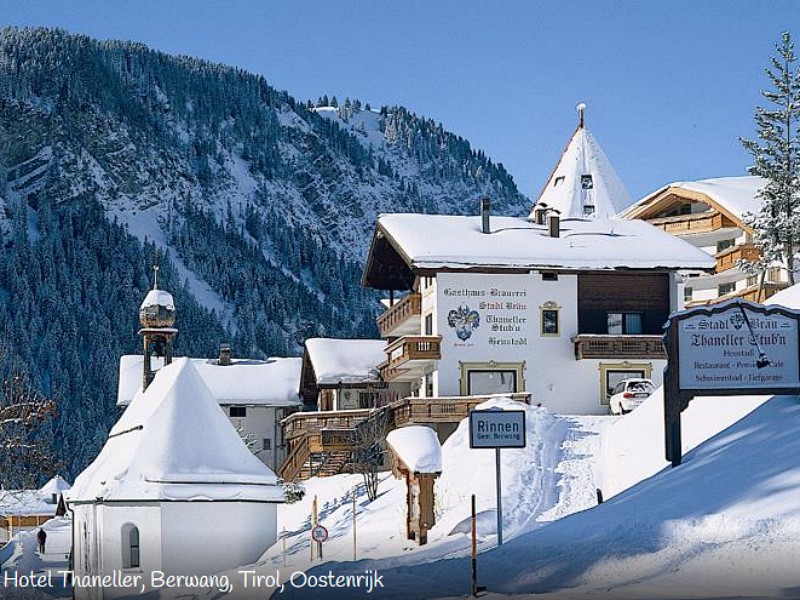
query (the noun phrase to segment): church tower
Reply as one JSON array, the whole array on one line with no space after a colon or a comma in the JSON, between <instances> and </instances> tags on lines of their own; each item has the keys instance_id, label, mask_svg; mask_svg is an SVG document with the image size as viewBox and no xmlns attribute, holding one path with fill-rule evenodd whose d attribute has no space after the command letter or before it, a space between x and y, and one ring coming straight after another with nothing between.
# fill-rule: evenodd
<instances>
[{"instance_id":1,"label":"church tower","mask_svg":"<svg viewBox=\"0 0 800 600\"><path fill-rule=\"evenodd\" d=\"M138 333L142 336L144 353L142 390L146 390L153 379L156 371L153 367L152 361L153 355L163 359L163 366L169 365L173 358L173 343L178 331L174 326L175 322L175 308L173 296L168 292L158 289L157 277L159 268L157 263L154 267L154 288L148 292L139 309L139 319L142 327Z\"/></svg>"},{"instance_id":2,"label":"church tower","mask_svg":"<svg viewBox=\"0 0 800 600\"><path fill-rule=\"evenodd\" d=\"M579 114L579 123L568 144L535 203L530 218L535 219L535 210L554 209L558 211L562 219L601 219L612 218L631 204L631 198L596 139L585 126L585 115L586 105L582 103L576 107Z\"/></svg>"}]
</instances>

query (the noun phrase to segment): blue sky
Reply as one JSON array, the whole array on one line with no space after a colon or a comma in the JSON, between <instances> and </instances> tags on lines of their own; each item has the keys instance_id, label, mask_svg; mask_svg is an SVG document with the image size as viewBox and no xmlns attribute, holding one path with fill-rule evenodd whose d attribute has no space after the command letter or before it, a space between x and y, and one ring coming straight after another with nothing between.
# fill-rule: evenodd
<instances>
[{"instance_id":1,"label":"blue sky","mask_svg":"<svg viewBox=\"0 0 800 600\"><path fill-rule=\"evenodd\" d=\"M537 195L576 124L575 104L587 102L587 121L634 198L638 198L670 181L745 174L751 160L736 138L753 135L752 113L767 82L764 70L782 31L788 30L800 40L800 4L794 1L560 1L546 2L529 0L482 2L466 0L355 1L187 0L86 1L54 0L19 1L0 0L0 25L52 25L100 38L132 39L167 52L191 55L238 66L265 76L271 84L302 100L327 95L356 97L375 106L399 104L440 122L507 167L524 193Z\"/></svg>"}]
</instances>

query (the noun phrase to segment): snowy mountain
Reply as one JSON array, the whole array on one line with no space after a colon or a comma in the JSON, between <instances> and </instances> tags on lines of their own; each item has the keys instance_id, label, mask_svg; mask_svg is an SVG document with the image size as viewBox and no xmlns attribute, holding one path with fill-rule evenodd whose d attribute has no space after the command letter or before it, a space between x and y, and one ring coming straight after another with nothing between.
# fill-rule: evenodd
<instances>
[{"instance_id":1,"label":"snowy mountain","mask_svg":"<svg viewBox=\"0 0 800 600\"><path fill-rule=\"evenodd\" d=\"M220 341L230 340L237 355L262 356L296 353L303 339L312 336L373 336L376 305L374 294L359 287L360 271L377 214L396 211L475 213L479 196L490 195L497 213L520 215L530 208L508 173L463 139L399 106L375 110L349 98L338 106L311 106L271 87L263 77L187 57L167 56L135 43L101 42L57 30L8 28L0 33L0 314L7 326L16 364L30 372L36 385L60 401L59 417L52 433L66 474L74 474L95 453L114 417L113 396L119 354L136 351L136 307L147 289L154 253L161 258L162 285L175 292L179 315L178 352L213 356Z\"/></svg>"}]
</instances>

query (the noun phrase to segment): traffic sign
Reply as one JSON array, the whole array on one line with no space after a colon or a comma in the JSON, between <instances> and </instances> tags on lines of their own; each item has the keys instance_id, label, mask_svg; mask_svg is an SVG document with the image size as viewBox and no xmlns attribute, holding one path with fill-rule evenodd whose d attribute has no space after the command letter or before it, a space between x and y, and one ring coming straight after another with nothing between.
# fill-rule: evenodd
<instances>
[{"instance_id":1,"label":"traffic sign","mask_svg":"<svg viewBox=\"0 0 800 600\"><path fill-rule=\"evenodd\" d=\"M326 541L329 535L327 529L323 526L318 524L312 528L311 533L311 539L319 543Z\"/></svg>"}]
</instances>

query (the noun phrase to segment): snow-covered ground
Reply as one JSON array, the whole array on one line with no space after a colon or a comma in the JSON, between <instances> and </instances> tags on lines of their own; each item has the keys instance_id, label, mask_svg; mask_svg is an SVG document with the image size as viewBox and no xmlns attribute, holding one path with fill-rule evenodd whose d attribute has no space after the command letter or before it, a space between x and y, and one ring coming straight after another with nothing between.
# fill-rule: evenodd
<instances>
[{"instance_id":1,"label":"snow-covered ground","mask_svg":"<svg viewBox=\"0 0 800 600\"><path fill-rule=\"evenodd\" d=\"M68 558L71 547L71 520L67 517L53 518L42 526L47 535L44 555L38 552L37 528L18 533L3 549L2 570L4 574L0 584L5 582L5 577L12 577L14 573L22 575L37 574L68 569ZM5 585L0 585L0 598L12 600L31 600L50 597L70 597L72 589L64 589L60 584L48 589L46 595L43 590ZM54 575L53 582L59 584L59 578Z\"/></svg>"}]
</instances>

